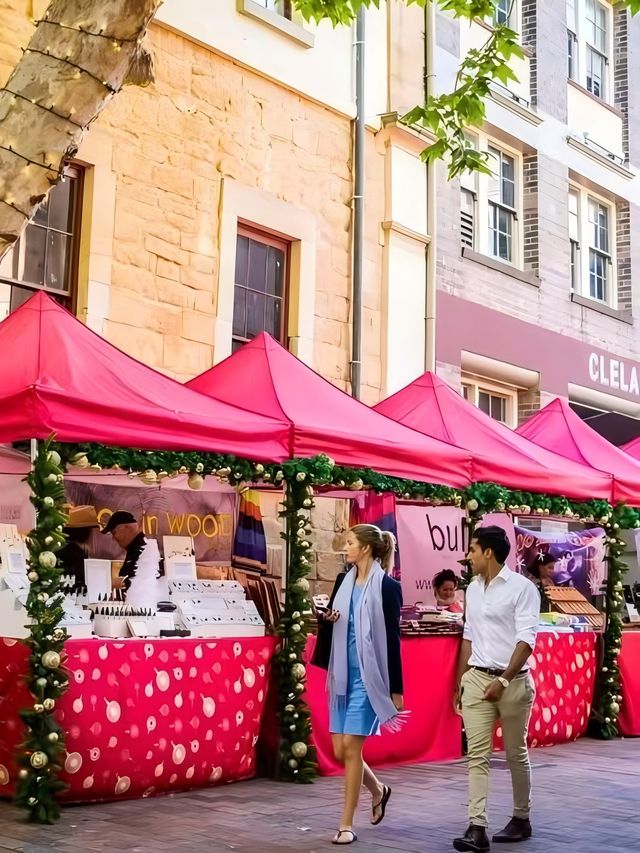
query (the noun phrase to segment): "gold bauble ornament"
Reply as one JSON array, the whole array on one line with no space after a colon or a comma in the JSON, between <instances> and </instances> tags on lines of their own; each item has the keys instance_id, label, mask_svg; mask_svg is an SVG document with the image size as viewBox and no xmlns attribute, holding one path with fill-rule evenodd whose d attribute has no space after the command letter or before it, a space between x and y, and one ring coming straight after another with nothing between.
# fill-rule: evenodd
<instances>
[{"instance_id":1,"label":"gold bauble ornament","mask_svg":"<svg viewBox=\"0 0 640 853\"><path fill-rule=\"evenodd\" d=\"M204 481L203 477L199 474L192 471L189 475L187 483L189 488L195 490L199 490L202 488Z\"/></svg>"},{"instance_id":2,"label":"gold bauble ornament","mask_svg":"<svg viewBox=\"0 0 640 853\"><path fill-rule=\"evenodd\" d=\"M48 711L52 711L55 706L55 702L52 698L48 698L43 701L44 710Z\"/></svg>"},{"instance_id":3,"label":"gold bauble ornament","mask_svg":"<svg viewBox=\"0 0 640 853\"><path fill-rule=\"evenodd\" d=\"M48 763L48 757L45 752L40 751L36 751L31 755L30 760L31 765L36 769L41 769L45 767Z\"/></svg>"},{"instance_id":4,"label":"gold bauble ornament","mask_svg":"<svg viewBox=\"0 0 640 853\"><path fill-rule=\"evenodd\" d=\"M43 666L51 669L55 669L59 667L61 662L60 656L56 651L49 650L43 654L41 659Z\"/></svg>"}]
</instances>

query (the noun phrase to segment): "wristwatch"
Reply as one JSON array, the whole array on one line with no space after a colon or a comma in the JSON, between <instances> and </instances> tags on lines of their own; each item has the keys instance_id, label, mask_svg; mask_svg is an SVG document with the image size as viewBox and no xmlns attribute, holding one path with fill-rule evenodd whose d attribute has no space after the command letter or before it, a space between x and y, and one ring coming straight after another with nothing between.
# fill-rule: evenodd
<instances>
[{"instance_id":1,"label":"wristwatch","mask_svg":"<svg viewBox=\"0 0 640 853\"><path fill-rule=\"evenodd\" d=\"M509 686L510 682L505 678L501 676L500 676L496 679L505 689Z\"/></svg>"}]
</instances>

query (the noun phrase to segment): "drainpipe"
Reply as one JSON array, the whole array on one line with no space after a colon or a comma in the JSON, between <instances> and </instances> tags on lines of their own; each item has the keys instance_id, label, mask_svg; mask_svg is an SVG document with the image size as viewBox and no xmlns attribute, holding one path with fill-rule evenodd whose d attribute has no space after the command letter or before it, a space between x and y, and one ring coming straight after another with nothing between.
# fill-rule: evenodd
<instances>
[{"instance_id":1,"label":"drainpipe","mask_svg":"<svg viewBox=\"0 0 640 853\"><path fill-rule=\"evenodd\" d=\"M427 198L427 230L432 240L426 248L425 339L425 370L435 372L436 362L436 276L437 266L436 262L437 224L436 182L437 164L432 162L426 166ZM436 12L434 3L427 3L424 12L424 92L425 104L433 92Z\"/></svg>"},{"instance_id":2,"label":"drainpipe","mask_svg":"<svg viewBox=\"0 0 640 853\"><path fill-rule=\"evenodd\" d=\"M365 131L365 80L364 73L365 51L364 39L365 35L365 17L364 8L360 7L356 20L355 56L356 64L356 114L354 130L354 175L353 220L352 317L351 393L354 398L359 399L361 388L362 329L362 288L364 241L364 175Z\"/></svg>"}]
</instances>

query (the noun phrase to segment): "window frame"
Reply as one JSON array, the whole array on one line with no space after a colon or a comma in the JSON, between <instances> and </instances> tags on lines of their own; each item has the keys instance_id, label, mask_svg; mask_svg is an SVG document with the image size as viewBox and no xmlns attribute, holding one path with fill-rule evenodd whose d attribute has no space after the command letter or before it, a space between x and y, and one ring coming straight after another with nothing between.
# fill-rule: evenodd
<instances>
[{"instance_id":1,"label":"window frame","mask_svg":"<svg viewBox=\"0 0 640 853\"><path fill-rule=\"evenodd\" d=\"M567 3L567 77L579 85L595 98L607 104L613 104L613 84L612 61L614 54L614 34L613 5L602 0L574 0ZM602 70L599 91L595 91L596 87L593 81L593 62L596 58L602 61ZM590 30L595 28L604 33L602 41L598 44L598 39L591 37ZM575 53L572 59L569 49L572 34L574 38ZM604 15L604 29L598 25L598 10ZM590 4L593 4L595 21L588 17Z\"/></svg>"},{"instance_id":2,"label":"window frame","mask_svg":"<svg viewBox=\"0 0 640 853\"><path fill-rule=\"evenodd\" d=\"M501 398L504 402L505 420L500 420L489 415L492 419L513 430L517 426L518 418L518 390L511 386L493 380L487 379L469 374L463 373L461 377L460 395L479 410L479 393L485 393L494 398ZM470 393L465 397L465 388Z\"/></svg>"},{"instance_id":3,"label":"window frame","mask_svg":"<svg viewBox=\"0 0 640 853\"><path fill-rule=\"evenodd\" d=\"M85 184L85 170L81 164L71 163L66 166L63 173L64 179L71 178L75 184L74 207L71 217L71 230L68 232L34 223L35 227L43 228L46 235L50 232L64 234L70 238L71 246L69 254L69 269L68 274L69 286L68 290L52 287L45 283L41 284L4 275L0 271L0 285L4 285L30 291L34 293L42 291L50 295L66 307L73 314L77 312L79 284L80 249L82 238L82 224ZM13 247L9 249L7 255L11 255L15 248L20 244L17 240ZM48 196L48 200L57 187L53 186ZM46 247L45 249L45 269L46 267ZM26 225L32 224L33 218Z\"/></svg>"},{"instance_id":4,"label":"window frame","mask_svg":"<svg viewBox=\"0 0 640 853\"><path fill-rule=\"evenodd\" d=\"M461 192L466 192L475 196L473 250L493 260L521 270L523 269L524 252L522 231L523 211L523 158L521 152L484 132L474 131L468 134L469 141L477 149L489 152L494 151L513 160L513 183L514 203L513 207L505 203L502 194L502 158L499 165L500 201L490 200L489 189L492 178L488 175L476 173L472 176L463 176L461 180ZM491 238L490 213L493 208L505 211L510 215L512 228L511 235L511 259L506 259L492 252ZM469 244L462 241L462 230L460 231L461 245L465 246ZM462 217L462 204L460 203L460 214Z\"/></svg>"},{"instance_id":5,"label":"window frame","mask_svg":"<svg viewBox=\"0 0 640 853\"><path fill-rule=\"evenodd\" d=\"M605 305L615 310L617 306L617 271L616 248L616 203L591 190L574 183L570 183L568 193L578 198L577 215L578 222L577 265L579 273L572 284L572 292L597 304ZM607 216L607 230L608 246L606 251L600 246L592 245L591 234L592 224L590 216L590 204L596 204L605 209ZM592 252L605 259L606 267L606 274L605 286L607 291L605 300L591 293L591 276L590 267ZM575 241L570 236L571 252Z\"/></svg>"},{"instance_id":6,"label":"window frame","mask_svg":"<svg viewBox=\"0 0 640 853\"><path fill-rule=\"evenodd\" d=\"M242 219L238 219L236 234L236 254L238 237L243 237L283 251L284 256L283 293L282 297L275 297L271 294L265 294L274 298L280 298L281 302L280 333L276 339L286 348L288 348L288 321L290 298L291 250L292 240L278 233ZM249 342L252 338L240 336L233 331L233 314L232 317L231 342L232 353L240 345ZM243 287L235 281L234 273L233 289L235 298L236 287Z\"/></svg>"}]
</instances>

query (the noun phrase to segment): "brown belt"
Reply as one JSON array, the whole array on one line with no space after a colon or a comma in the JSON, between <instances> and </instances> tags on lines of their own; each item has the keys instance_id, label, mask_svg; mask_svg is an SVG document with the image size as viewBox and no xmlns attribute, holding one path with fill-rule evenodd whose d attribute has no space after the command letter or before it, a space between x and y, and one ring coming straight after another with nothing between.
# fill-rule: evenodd
<instances>
[{"instance_id":1,"label":"brown belt","mask_svg":"<svg viewBox=\"0 0 640 853\"><path fill-rule=\"evenodd\" d=\"M503 676L505 670L483 667L474 665L470 668L487 674L495 678ZM519 677L525 674L530 670L524 669L517 673L515 677Z\"/></svg>"}]
</instances>

